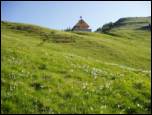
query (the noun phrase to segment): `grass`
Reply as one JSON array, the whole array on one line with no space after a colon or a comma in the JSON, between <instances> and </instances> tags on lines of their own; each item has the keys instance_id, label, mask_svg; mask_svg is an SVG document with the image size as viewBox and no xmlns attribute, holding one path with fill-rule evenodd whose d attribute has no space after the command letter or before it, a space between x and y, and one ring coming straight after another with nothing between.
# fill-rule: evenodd
<instances>
[{"instance_id":1,"label":"grass","mask_svg":"<svg viewBox=\"0 0 152 115\"><path fill-rule=\"evenodd\" d=\"M1 62L2 62L1 75L1 113L79 113L151 113L151 69L150 65L151 59L151 33L148 31L120 29L111 31L119 36L106 35L106 34L79 32L67 32L52 30L32 25L21 24L15 23L3 22L1 27L2 31L2 45L1 49L2 53Z\"/></svg>"}]
</instances>

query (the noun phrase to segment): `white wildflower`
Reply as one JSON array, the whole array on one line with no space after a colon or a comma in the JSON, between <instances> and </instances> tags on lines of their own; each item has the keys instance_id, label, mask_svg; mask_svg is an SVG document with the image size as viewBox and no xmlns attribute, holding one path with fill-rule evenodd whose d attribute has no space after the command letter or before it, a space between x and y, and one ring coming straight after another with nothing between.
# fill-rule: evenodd
<instances>
[{"instance_id":1,"label":"white wildflower","mask_svg":"<svg viewBox=\"0 0 152 115\"><path fill-rule=\"evenodd\" d=\"M104 109L108 106L104 105L99 108Z\"/></svg>"},{"instance_id":2,"label":"white wildflower","mask_svg":"<svg viewBox=\"0 0 152 115\"><path fill-rule=\"evenodd\" d=\"M116 106L119 108L122 106L119 104Z\"/></svg>"},{"instance_id":3,"label":"white wildflower","mask_svg":"<svg viewBox=\"0 0 152 115\"><path fill-rule=\"evenodd\" d=\"M84 82L82 88L85 89L87 88L88 84L86 81L85 84Z\"/></svg>"},{"instance_id":4,"label":"white wildflower","mask_svg":"<svg viewBox=\"0 0 152 115\"><path fill-rule=\"evenodd\" d=\"M140 105L141 104L137 104L138 108Z\"/></svg>"},{"instance_id":5,"label":"white wildflower","mask_svg":"<svg viewBox=\"0 0 152 115\"><path fill-rule=\"evenodd\" d=\"M93 107L90 107L91 112L93 109Z\"/></svg>"},{"instance_id":6,"label":"white wildflower","mask_svg":"<svg viewBox=\"0 0 152 115\"><path fill-rule=\"evenodd\" d=\"M48 92L51 93L52 91L50 88Z\"/></svg>"},{"instance_id":7,"label":"white wildflower","mask_svg":"<svg viewBox=\"0 0 152 115\"><path fill-rule=\"evenodd\" d=\"M72 69L70 69L71 74L74 70Z\"/></svg>"},{"instance_id":8,"label":"white wildflower","mask_svg":"<svg viewBox=\"0 0 152 115\"><path fill-rule=\"evenodd\" d=\"M108 83L104 86L107 88L109 88L111 84L112 83Z\"/></svg>"}]
</instances>

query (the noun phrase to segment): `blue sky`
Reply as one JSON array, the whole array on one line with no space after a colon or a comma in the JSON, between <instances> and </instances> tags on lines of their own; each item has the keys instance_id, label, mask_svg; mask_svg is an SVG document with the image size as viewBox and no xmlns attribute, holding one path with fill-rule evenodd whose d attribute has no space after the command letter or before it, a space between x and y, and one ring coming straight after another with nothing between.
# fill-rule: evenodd
<instances>
[{"instance_id":1,"label":"blue sky","mask_svg":"<svg viewBox=\"0 0 152 115\"><path fill-rule=\"evenodd\" d=\"M68 27L71 27L75 25L79 19L81 15L85 21L89 24L91 29L95 30L99 27L106 23L110 22L114 22L123 17L132 17L147 16L151 16L151 2L149 1L3 1L1 4L1 20L7 21L18 22L34 24L55 29L64 29Z\"/></svg>"}]
</instances>

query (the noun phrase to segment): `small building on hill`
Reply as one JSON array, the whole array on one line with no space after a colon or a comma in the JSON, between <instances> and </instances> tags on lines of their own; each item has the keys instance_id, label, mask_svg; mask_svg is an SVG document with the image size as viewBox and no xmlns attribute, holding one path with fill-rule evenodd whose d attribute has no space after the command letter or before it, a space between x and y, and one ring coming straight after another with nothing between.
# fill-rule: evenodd
<instances>
[{"instance_id":1,"label":"small building on hill","mask_svg":"<svg viewBox=\"0 0 152 115\"><path fill-rule=\"evenodd\" d=\"M80 16L80 19L72 29L72 31L82 31L91 32L91 29L89 29L89 25L82 19L82 16Z\"/></svg>"}]
</instances>

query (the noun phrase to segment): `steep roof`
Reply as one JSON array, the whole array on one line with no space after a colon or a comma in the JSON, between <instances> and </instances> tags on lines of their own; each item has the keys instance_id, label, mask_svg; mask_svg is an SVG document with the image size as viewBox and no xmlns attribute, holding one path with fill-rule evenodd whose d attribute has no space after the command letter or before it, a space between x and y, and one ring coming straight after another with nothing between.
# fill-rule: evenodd
<instances>
[{"instance_id":1,"label":"steep roof","mask_svg":"<svg viewBox=\"0 0 152 115\"><path fill-rule=\"evenodd\" d=\"M81 18L73 28L77 27L78 28L89 28L89 25L82 19Z\"/></svg>"}]
</instances>

